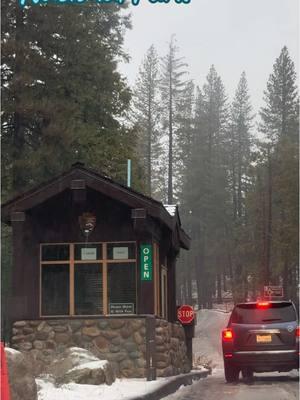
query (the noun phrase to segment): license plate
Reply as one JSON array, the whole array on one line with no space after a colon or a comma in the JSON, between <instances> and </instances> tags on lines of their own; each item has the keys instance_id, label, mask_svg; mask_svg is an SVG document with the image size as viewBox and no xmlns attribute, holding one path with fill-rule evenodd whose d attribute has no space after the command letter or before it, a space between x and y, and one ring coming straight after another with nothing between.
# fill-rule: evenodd
<instances>
[{"instance_id":1,"label":"license plate","mask_svg":"<svg viewBox=\"0 0 300 400\"><path fill-rule=\"evenodd\" d=\"M272 342L272 336L270 335L256 335L256 339L257 343L268 343Z\"/></svg>"}]
</instances>

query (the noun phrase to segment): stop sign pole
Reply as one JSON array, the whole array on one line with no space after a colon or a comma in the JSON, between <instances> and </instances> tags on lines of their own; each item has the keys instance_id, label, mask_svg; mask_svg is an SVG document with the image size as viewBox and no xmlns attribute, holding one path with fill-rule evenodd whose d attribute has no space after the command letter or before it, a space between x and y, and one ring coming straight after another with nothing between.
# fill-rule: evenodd
<instances>
[{"instance_id":1,"label":"stop sign pole","mask_svg":"<svg viewBox=\"0 0 300 400\"><path fill-rule=\"evenodd\" d=\"M192 340L194 336L195 320L195 315L193 307L189 305L181 305L177 310L177 318L181 323L184 329L185 333L185 338L187 350L187 357L189 361L190 367L192 370L193 364L193 359Z\"/></svg>"}]
</instances>

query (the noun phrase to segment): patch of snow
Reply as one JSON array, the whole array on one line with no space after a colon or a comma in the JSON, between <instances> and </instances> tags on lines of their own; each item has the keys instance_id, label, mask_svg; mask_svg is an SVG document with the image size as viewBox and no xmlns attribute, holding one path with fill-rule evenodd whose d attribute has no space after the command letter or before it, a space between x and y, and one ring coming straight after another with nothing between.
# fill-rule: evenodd
<instances>
[{"instance_id":1,"label":"patch of snow","mask_svg":"<svg viewBox=\"0 0 300 400\"><path fill-rule=\"evenodd\" d=\"M96 369L100 368L103 369L106 364L107 366L108 362L107 360L96 360L98 361L93 361L79 365L71 369L69 372L76 370L79 370L87 368L90 369Z\"/></svg>"},{"instance_id":2,"label":"patch of snow","mask_svg":"<svg viewBox=\"0 0 300 400\"><path fill-rule=\"evenodd\" d=\"M202 365L199 365L195 367L190 371L193 372L205 371L209 370Z\"/></svg>"},{"instance_id":3,"label":"patch of snow","mask_svg":"<svg viewBox=\"0 0 300 400\"><path fill-rule=\"evenodd\" d=\"M90 353L86 350L81 348L73 347L69 349L70 353L72 356L73 357L77 357L80 361L84 360L92 362L93 361L99 361L99 359L92 354Z\"/></svg>"},{"instance_id":4,"label":"patch of snow","mask_svg":"<svg viewBox=\"0 0 300 400\"><path fill-rule=\"evenodd\" d=\"M221 311L202 309L197 312L197 324L195 328L195 336L193 339L193 347L194 365L204 365L213 368L223 368L223 358L221 340L221 330L226 327L229 319L229 314Z\"/></svg>"},{"instance_id":5,"label":"patch of snow","mask_svg":"<svg viewBox=\"0 0 300 400\"><path fill-rule=\"evenodd\" d=\"M78 347L71 347L68 349L72 352L82 353L86 353L87 351L88 350Z\"/></svg>"},{"instance_id":6,"label":"patch of snow","mask_svg":"<svg viewBox=\"0 0 300 400\"><path fill-rule=\"evenodd\" d=\"M164 207L168 212L171 216L175 216L176 212L176 210L177 206L175 205L168 205L164 204Z\"/></svg>"},{"instance_id":7,"label":"patch of snow","mask_svg":"<svg viewBox=\"0 0 300 400\"><path fill-rule=\"evenodd\" d=\"M72 383L56 388L52 382L45 379L35 379L38 386L38 400L85 400L89 398L91 399L112 400L130 400L137 397L143 396L160 387L166 382L168 378L160 378L155 381L146 381L146 379L117 379L111 386L107 385L83 385Z\"/></svg>"},{"instance_id":8,"label":"patch of snow","mask_svg":"<svg viewBox=\"0 0 300 400\"><path fill-rule=\"evenodd\" d=\"M11 354L11 355L15 355L20 354L20 352L14 349L7 347L5 347L5 352L7 352Z\"/></svg>"}]
</instances>

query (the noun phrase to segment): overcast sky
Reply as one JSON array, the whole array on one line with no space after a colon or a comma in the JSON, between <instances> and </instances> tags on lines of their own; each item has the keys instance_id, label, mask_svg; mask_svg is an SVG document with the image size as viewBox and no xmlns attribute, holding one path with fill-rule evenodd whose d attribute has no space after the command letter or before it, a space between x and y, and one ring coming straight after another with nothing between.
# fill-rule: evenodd
<instances>
[{"instance_id":1,"label":"overcast sky","mask_svg":"<svg viewBox=\"0 0 300 400\"><path fill-rule=\"evenodd\" d=\"M176 4L174 0L170 0L170 4L152 4L147 0L140 0L140 4L136 6L128 6L132 16L133 29L125 35L125 47L131 57L131 62L121 67L123 74L128 77L129 84L134 83L141 61L149 47L154 44L160 56L164 55L167 51L167 44L172 34L176 34L180 55L185 57L186 61L189 65L190 76L198 85L202 86L211 64L214 64L224 83L228 96L232 99L241 74L245 70L247 77L253 106L255 113L263 103L262 99L268 77L272 71L272 67L283 46L286 45L298 71L299 43L299 0L191 0L190 5Z\"/></svg>"}]
</instances>

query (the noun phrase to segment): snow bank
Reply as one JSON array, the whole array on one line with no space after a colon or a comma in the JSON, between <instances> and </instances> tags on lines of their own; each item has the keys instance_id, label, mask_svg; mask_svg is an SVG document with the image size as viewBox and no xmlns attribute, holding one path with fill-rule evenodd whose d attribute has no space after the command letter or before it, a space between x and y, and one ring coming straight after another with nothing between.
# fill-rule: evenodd
<instances>
[{"instance_id":1,"label":"snow bank","mask_svg":"<svg viewBox=\"0 0 300 400\"><path fill-rule=\"evenodd\" d=\"M161 386L162 384L166 382L167 378L161 378L156 381L149 382L144 379L117 379L111 386L105 385L101 385L97 386L93 385L83 385L71 383L58 388L49 380L45 378L36 380L39 389L38 396L38 400L84 400L89 399L114 400L129 400L146 394Z\"/></svg>"},{"instance_id":2,"label":"snow bank","mask_svg":"<svg viewBox=\"0 0 300 400\"><path fill-rule=\"evenodd\" d=\"M108 361L106 360L99 360L97 361L93 361L86 363L84 363L75 367L69 371L69 372L73 371L87 368L90 369L103 369L107 364L108 366Z\"/></svg>"},{"instance_id":3,"label":"snow bank","mask_svg":"<svg viewBox=\"0 0 300 400\"><path fill-rule=\"evenodd\" d=\"M13 356L18 356L16 355L20 354L20 352L12 348L6 347L5 348L5 352L8 353Z\"/></svg>"}]
</instances>

